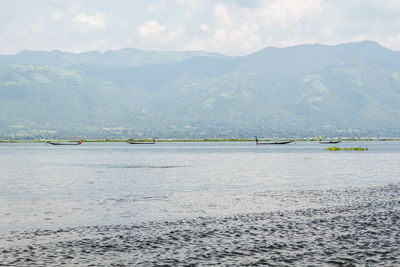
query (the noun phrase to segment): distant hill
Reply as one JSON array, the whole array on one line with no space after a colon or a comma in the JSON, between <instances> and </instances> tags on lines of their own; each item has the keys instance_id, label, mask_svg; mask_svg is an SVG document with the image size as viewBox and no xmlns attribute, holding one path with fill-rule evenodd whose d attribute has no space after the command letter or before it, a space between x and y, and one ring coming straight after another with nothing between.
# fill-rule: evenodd
<instances>
[{"instance_id":1,"label":"distant hill","mask_svg":"<svg viewBox=\"0 0 400 267\"><path fill-rule=\"evenodd\" d=\"M200 51L173 51L167 52L149 51L145 51L133 48L126 48L105 52L95 51L79 53L78 54L66 52L62 52L58 50L48 51L33 51L25 50L15 55L0 55L0 63L32 64L45 65L49 65L69 68L83 66L95 68L131 67L138 66L160 64L173 64L189 58L205 56L223 58L227 56L216 53L211 53Z\"/></svg>"},{"instance_id":2,"label":"distant hill","mask_svg":"<svg viewBox=\"0 0 400 267\"><path fill-rule=\"evenodd\" d=\"M286 48L267 48L243 57L231 57L203 52L155 52L125 49L102 53L96 52L73 54L56 51L46 52L33 52L25 51L13 56L0 56L0 136L7 138L45 138L68 137L105 138L147 137L151 136L189 138L222 137L281 136L292 137L326 135L331 136L400 135L400 53L385 48L374 42L366 41L335 46L317 45L303 45Z\"/></svg>"}]
</instances>

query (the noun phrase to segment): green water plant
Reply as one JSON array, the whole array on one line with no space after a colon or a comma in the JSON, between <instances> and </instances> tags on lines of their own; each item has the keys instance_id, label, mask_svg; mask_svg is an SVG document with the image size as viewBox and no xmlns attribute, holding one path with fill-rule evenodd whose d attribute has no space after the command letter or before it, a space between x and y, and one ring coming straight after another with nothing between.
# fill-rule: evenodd
<instances>
[{"instance_id":1,"label":"green water plant","mask_svg":"<svg viewBox=\"0 0 400 267\"><path fill-rule=\"evenodd\" d=\"M340 148L335 146L331 146L331 147L325 149L328 151L339 151L343 149Z\"/></svg>"},{"instance_id":2,"label":"green water plant","mask_svg":"<svg viewBox=\"0 0 400 267\"><path fill-rule=\"evenodd\" d=\"M342 148L334 146L332 146L330 147L325 149L325 150L330 151L338 151L342 150L345 151L368 151L368 150L367 146L366 148L360 147L348 147Z\"/></svg>"},{"instance_id":3,"label":"green water plant","mask_svg":"<svg viewBox=\"0 0 400 267\"><path fill-rule=\"evenodd\" d=\"M360 147L347 147L342 149L345 151L368 151L368 150L367 146L366 148Z\"/></svg>"}]
</instances>

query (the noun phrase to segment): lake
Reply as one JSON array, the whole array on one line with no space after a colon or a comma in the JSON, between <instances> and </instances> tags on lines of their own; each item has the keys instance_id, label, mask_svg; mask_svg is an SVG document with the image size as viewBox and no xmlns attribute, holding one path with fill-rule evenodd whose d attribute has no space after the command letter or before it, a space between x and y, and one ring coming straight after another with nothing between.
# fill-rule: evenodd
<instances>
[{"instance_id":1,"label":"lake","mask_svg":"<svg viewBox=\"0 0 400 267\"><path fill-rule=\"evenodd\" d=\"M53 146L42 143L28 144L0 143L0 249L4 248L0 258L0 263L21 265L30 263L45 264L92 264L101 265L122 264L165 265L210 264L333 264L398 263L400 241L399 220L400 197L400 142L390 141L340 142L339 147L368 147L369 151L324 151L330 145L322 145L316 142L298 142L286 145L257 146L252 142L159 143L154 145L133 145L125 143L84 143L79 146Z\"/></svg>"}]
</instances>

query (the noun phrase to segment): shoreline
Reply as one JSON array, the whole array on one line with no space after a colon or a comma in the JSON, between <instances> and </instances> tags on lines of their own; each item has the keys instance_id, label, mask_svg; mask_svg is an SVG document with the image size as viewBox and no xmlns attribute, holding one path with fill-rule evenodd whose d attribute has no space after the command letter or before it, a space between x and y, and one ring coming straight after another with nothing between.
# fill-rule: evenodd
<instances>
[{"instance_id":1,"label":"shoreline","mask_svg":"<svg viewBox=\"0 0 400 267\"><path fill-rule=\"evenodd\" d=\"M139 142L151 141L154 139L83 139L78 139L57 139L35 140L0 140L0 143L46 143L49 141L72 142L79 140L82 140L82 142L93 143L118 143L130 141ZM187 142L254 142L254 139L247 139L243 138L237 139L225 139L205 138L203 139L157 139L156 142L159 143ZM298 142L316 142L320 141L317 138L313 139L308 139L302 138L298 139L288 138L277 138L275 139L260 139L260 141L289 141ZM352 138L348 138L344 139L339 139L342 141L379 141L400 141L400 138L387 138L383 139L377 138L362 138L358 139ZM330 139L325 139L325 141L330 140L339 140L337 139L332 138Z\"/></svg>"}]
</instances>

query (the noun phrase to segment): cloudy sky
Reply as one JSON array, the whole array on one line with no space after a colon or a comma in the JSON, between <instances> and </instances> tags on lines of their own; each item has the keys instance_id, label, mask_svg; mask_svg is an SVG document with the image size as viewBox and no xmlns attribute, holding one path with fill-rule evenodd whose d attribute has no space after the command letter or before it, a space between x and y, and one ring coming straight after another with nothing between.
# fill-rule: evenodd
<instances>
[{"instance_id":1,"label":"cloudy sky","mask_svg":"<svg viewBox=\"0 0 400 267\"><path fill-rule=\"evenodd\" d=\"M400 0L394 0L176 0L10 0L0 0L0 54L13 54L25 49L34 50L51 50L56 49L64 51L79 52L94 50L102 51L130 47L148 50L202 50L219 52L229 55L243 55L269 46L284 47L306 43L337 44L347 42L366 40L374 40L385 46L394 50L400 50Z\"/></svg>"}]
</instances>

